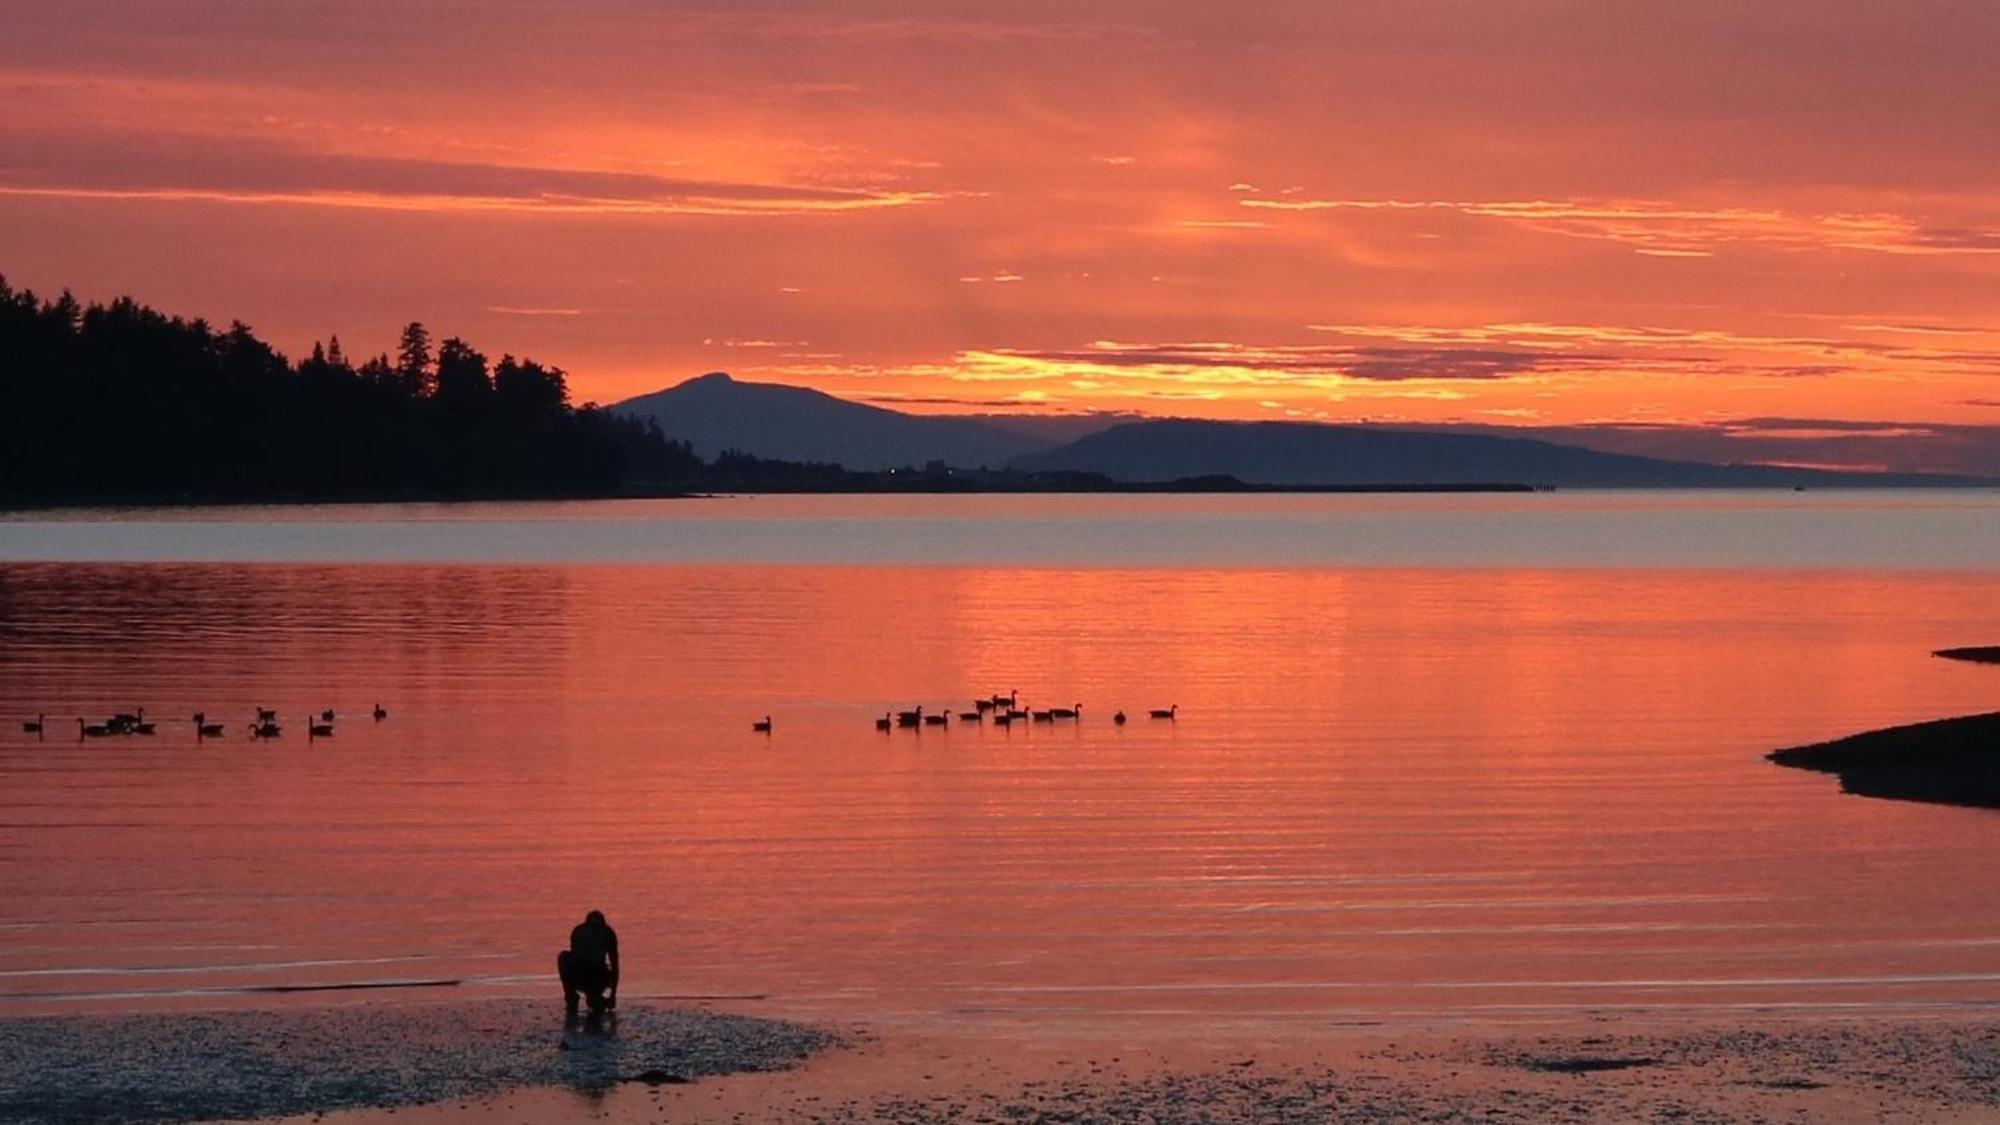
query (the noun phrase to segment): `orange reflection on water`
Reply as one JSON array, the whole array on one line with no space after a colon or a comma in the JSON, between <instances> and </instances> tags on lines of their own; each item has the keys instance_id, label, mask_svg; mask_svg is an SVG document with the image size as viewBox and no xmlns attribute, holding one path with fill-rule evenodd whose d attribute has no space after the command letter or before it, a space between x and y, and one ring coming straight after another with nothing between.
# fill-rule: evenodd
<instances>
[{"instance_id":1,"label":"orange reflection on water","mask_svg":"<svg viewBox=\"0 0 2000 1125\"><path fill-rule=\"evenodd\" d=\"M1768 767L1762 750L1864 727L1989 707L2000 676L1928 658L1931 647L2000 636L1992 575L1589 571L694 567L188 567L0 567L0 674L10 710L53 712L48 741L0 730L0 887L20 923L0 950L0 1007L106 1004L92 995L335 981L466 978L483 990L545 992L550 952L582 909L603 907L626 935L633 993L765 993L773 1010L815 1015L1267 1018L1514 1012L1557 1006L1976 1002L2000 979L2000 908L1985 893L1983 861L2000 828L1991 814L1844 798L1828 778ZM1084 705L1080 723L875 732L871 720L894 708L965 709L976 695L1017 688L1034 707ZM236 728L258 706L342 712L334 740L249 743ZM156 738L77 743L65 723L137 704L168 720ZM232 720L228 739L197 742L182 717L200 709Z\"/></svg>"}]
</instances>

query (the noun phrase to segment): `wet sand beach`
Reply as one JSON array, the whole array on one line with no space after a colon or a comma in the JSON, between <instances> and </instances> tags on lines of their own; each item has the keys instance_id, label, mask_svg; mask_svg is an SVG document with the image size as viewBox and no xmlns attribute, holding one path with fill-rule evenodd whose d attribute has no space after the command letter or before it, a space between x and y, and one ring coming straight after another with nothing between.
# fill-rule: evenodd
<instances>
[{"instance_id":1,"label":"wet sand beach","mask_svg":"<svg viewBox=\"0 0 2000 1125\"><path fill-rule=\"evenodd\" d=\"M262 1118L356 1107L382 1109L484 1096L522 1086L596 1091L624 1081L688 1081L730 1072L786 1068L839 1041L831 1034L794 1023L697 1011L634 1007L610 1021L566 1029L548 1006L513 1000L454 1003L369 1004L277 1010L22 1017L0 1020L0 1123L173 1122L229 1118Z\"/></svg>"},{"instance_id":2,"label":"wet sand beach","mask_svg":"<svg viewBox=\"0 0 2000 1125\"><path fill-rule=\"evenodd\" d=\"M1736 1020L1602 1013L1535 1022L1428 1021L1393 1025L1157 1021L1044 1029L1008 1022L816 1028L713 1011L633 1006L608 1026L564 1026L545 1003L364 1004L344 1008L12 1019L0 1025L0 1122L290 1121L378 1125L561 1125L582 1121L744 1123L1132 1122L1137 1123L1637 1120L1656 1121L1980 1121L2000 1119L2000 1024L1964 1011L1905 1019L1792 1018L1767 1010Z\"/></svg>"},{"instance_id":3,"label":"wet sand beach","mask_svg":"<svg viewBox=\"0 0 2000 1125\"><path fill-rule=\"evenodd\" d=\"M593 1088L539 1087L397 1111L354 1111L293 1119L355 1125L563 1125L570 1122L831 1123L1064 1122L1148 1123L1298 1122L1685 1121L1971 1122L2000 1118L2000 1031L1991 1022L1954 1018L1905 1022L1791 1021L1765 1014L1730 1026L1616 1017L1539 1026L1453 1025L1249 1030L1219 1026L1194 1036L1165 1027L1050 1037L1009 1029L845 1029L844 1042L795 1068L674 1083L628 1082Z\"/></svg>"}]
</instances>

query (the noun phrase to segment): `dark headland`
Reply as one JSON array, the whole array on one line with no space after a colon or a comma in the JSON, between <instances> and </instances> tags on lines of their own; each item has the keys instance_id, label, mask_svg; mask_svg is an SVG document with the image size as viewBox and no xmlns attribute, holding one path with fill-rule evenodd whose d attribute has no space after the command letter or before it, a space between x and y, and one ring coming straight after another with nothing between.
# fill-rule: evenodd
<instances>
[{"instance_id":1,"label":"dark headland","mask_svg":"<svg viewBox=\"0 0 2000 1125\"><path fill-rule=\"evenodd\" d=\"M1865 796L2000 809L2000 711L1874 730L1826 742L1775 751L1766 756L1781 765L1837 774L1844 791Z\"/></svg>"},{"instance_id":2,"label":"dark headland","mask_svg":"<svg viewBox=\"0 0 2000 1125\"><path fill-rule=\"evenodd\" d=\"M1830 741L1770 752L1766 758L1781 765L1835 774L1841 778L1843 791L1865 796L2000 809L2000 712L1929 721L1865 732ZM1970 646L1934 650L1935 657L1989 664L2000 663L2000 646Z\"/></svg>"}]
</instances>

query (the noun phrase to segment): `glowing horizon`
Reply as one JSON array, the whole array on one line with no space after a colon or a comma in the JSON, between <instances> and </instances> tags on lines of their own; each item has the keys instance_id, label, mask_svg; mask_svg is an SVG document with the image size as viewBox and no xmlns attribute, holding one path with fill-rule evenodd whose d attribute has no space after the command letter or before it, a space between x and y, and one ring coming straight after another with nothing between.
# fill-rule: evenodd
<instances>
[{"instance_id":1,"label":"glowing horizon","mask_svg":"<svg viewBox=\"0 0 2000 1125\"><path fill-rule=\"evenodd\" d=\"M614 401L715 369L919 412L1084 412L1511 426L1662 428L1854 437L1841 464L1873 465L1867 441L2000 428L2000 154L1983 140L2000 132L2000 26L1975 8L1944 3L1895 12L1848 0L1812 6L1543 6L1278 3L1224 14L1192 2L1037 3L655 4L608 0L561 6L362 3L339 11L224 0L188 11L129 0L91 10L31 3L1 45L0 269L14 285L102 300L126 293L173 313L245 322L293 356L335 333L356 357L387 349L403 320L566 367L578 398Z\"/></svg>"}]
</instances>

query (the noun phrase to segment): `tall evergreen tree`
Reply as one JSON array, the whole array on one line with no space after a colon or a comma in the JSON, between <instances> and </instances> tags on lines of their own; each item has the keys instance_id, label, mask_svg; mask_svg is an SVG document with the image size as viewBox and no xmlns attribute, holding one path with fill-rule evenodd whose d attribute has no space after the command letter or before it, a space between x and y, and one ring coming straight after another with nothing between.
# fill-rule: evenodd
<instances>
[{"instance_id":1,"label":"tall evergreen tree","mask_svg":"<svg viewBox=\"0 0 2000 1125\"><path fill-rule=\"evenodd\" d=\"M403 329L398 344L396 370L404 392L411 397L426 397L434 388L430 334L422 322L412 321Z\"/></svg>"}]
</instances>

